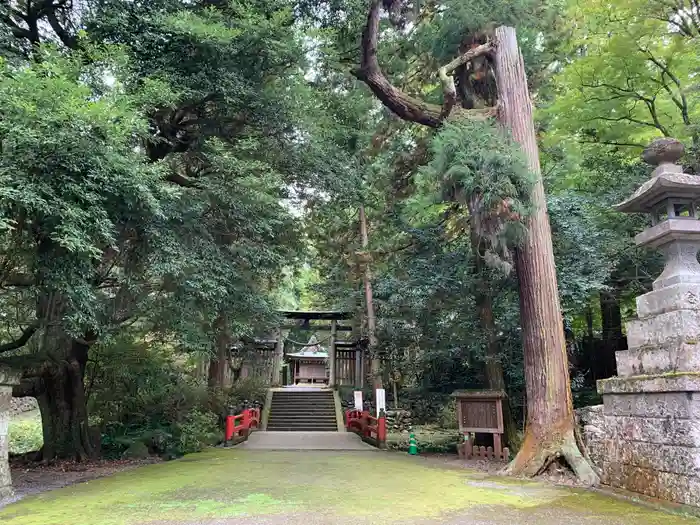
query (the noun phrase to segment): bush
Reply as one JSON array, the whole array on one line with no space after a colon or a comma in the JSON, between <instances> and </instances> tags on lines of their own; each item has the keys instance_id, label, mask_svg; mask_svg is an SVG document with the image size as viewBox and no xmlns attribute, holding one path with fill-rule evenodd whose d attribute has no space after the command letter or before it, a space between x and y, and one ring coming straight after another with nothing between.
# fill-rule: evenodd
<instances>
[{"instance_id":1,"label":"bush","mask_svg":"<svg viewBox=\"0 0 700 525\"><path fill-rule=\"evenodd\" d=\"M261 407L264 405L268 387L260 378L246 378L238 381L231 387L226 389L210 390L209 393L207 407L208 411L218 415L221 420L227 415L229 407L236 409L256 405Z\"/></svg>"},{"instance_id":2,"label":"bush","mask_svg":"<svg viewBox=\"0 0 700 525\"><path fill-rule=\"evenodd\" d=\"M40 450L43 445L43 431L40 413L38 411L31 417L24 416L12 419L9 424L9 453L13 455L19 455Z\"/></svg>"},{"instance_id":3,"label":"bush","mask_svg":"<svg viewBox=\"0 0 700 525\"><path fill-rule=\"evenodd\" d=\"M430 392L425 391L421 389L404 389L399 394L399 403L401 407L410 411L414 424L422 424L437 423L441 418L444 408L451 400L449 394Z\"/></svg>"},{"instance_id":4,"label":"bush","mask_svg":"<svg viewBox=\"0 0 700 525\"><path fill-rule=\"evenodd\" d=\"M438 425L442 428L447 429L452 429L457 430L458 428L456 400L454 398L450 398L448 402L443 406L438 416L437 421Z\"/></svg>"},{"instance_id":5,"label":"bush","mask_svg":"<svg viewBox=\"0 0 700 525\"><path fill-rule=\"evenodd\" d=\"M108 457L120 457L131 447L138 443L145 445L150 453L173 457L199 450L209 444L215 444L216 431L219 426L219 413L211 410L210 393L204 384L184 373L176 361L171 349L130 339L121 339L108 344L99 345L95 350L87 381L91 419L100 427L103 454Z\"/></svg>"},{"instance_id":6,"label":"bush","mask_svg":"<svg viewBox=\"0 0 700 525\"><path fill-rule=\"evenodd\" d=\"M223 440L223 434L221 427L218 423L218 418L212 412L201 412L198 410L193 410L185 416L185 420L174 425L175 433L175 438L171 452L175 455L182 455L200 451L209 446L215 445Z\"/></svg>"},{"instance_id":7,"label":"bush","mask_svg":"<svg viewBox=\"0 0 700 525\"><path fill-rule=\"evenodd\" d=\"M414 433L419 452L426 453L456 453L457 449L457 445L460 441L460 436L458 432L441 429L430 425L423 425L415 428ZM404 432L400 434L396 433L389 433L387 440L387 447L392 450L407 451L409 447L409 433Z\"/></svg>"}]
</instances>

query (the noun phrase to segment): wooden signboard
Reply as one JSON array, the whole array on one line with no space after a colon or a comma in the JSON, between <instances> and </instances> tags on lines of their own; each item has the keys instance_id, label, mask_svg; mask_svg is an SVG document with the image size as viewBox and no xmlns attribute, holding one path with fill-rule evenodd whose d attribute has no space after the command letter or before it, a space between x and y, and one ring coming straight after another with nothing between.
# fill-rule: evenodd
<instances>
[{"instance_id":1,"label":"wooden signboard","mask_svg":"<svg viewBox=\"0 0 700 525\"><path fill-rule=\"evenodd\" d=\"M494 445L491 454L483 454L487 457L495 457L499 459L508 459L508 449L502 449L502 436L504 432L503 409L503 400L507 397L503 391L469 391L465 390L453 392L452 397L456 398L456 406L459 430L466 438L463 451L467 458L481 454L483 447L472 447L471 434L486 433L493 435Z\"/></svg>"}]
</instances>

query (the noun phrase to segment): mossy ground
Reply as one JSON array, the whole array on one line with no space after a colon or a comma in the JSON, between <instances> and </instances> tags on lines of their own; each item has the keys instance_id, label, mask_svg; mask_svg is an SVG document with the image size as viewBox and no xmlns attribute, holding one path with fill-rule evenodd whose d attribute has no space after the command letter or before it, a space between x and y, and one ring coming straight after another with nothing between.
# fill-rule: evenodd
<instances>
[{"instance_id":1,"label":"mossy ground","mask_svg":"<svg viewBox=\"0 0 700 525\"><path fill-rule=\"evenodd\" d=\"M489 479L478 473L448 468L402 454L374 452L258 451L235 449L214 449L173 462L152 465L29 498L0 510L0 522L4 525L132 525L154 523L190 523L218 519L305 513L327 517L320 523L333 523L333 519L357 518L370 523L416 523L423 520L490 507L531 516L543 509L562 510L574 516L581 516L593 523L619 523L625 525L686 525L697 521L666 514L592 493L584 493L503 478ZM510 522L492 521L497 525Z\"/></svg>"}]
</instances>

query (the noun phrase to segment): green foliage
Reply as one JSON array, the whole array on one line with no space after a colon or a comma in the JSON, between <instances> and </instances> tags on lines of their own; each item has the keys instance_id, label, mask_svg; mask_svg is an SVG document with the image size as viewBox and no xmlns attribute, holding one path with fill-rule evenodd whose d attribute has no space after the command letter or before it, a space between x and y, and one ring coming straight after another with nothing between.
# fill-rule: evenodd
<instances>
[{"instance_id":1,"label":"green foliage","mask_svg":"<svg viewBox=\"0 0 700 525\"><path fill-rule=\"evenodd\" d=\"M698 101L695 74L699 66L696 48L698 14L689 9L684 18L676 13L673 5L660 0L627 0L611 5L605 1L568 2L566 17L570 37L560 43L569 57L555 79L556 98L546 111L553 125L552 139L557 141L574 139L591 144L620 144L623 148L620 153L630 156L635 155L655 137L669 135L695 144L697 137Z\"/></svg>"},{"instance_id":2,"label":"green foliage","mask_svg":"<svg viewBox=\"0 0 700 525\"><path fill-rule=\"evenodd\" d=\"M223 434L216 415L193 410L186 414L183 421L176 423L174 428L175 440L174 452L177 454L186 454L200 451L207 447L221 442L223 438Z\"/></svg>"},{"instance_id":3,"label":"green foliage","mask_svg":"<svg viewBox=\"0 0 700 525\"><path fill-rule=\"evenodd\" d=\"M414 428L414 432L419 453L430 454L456 454L457 446L460 442L460 434L455 430L451 430L450 427L445 428L433 425L420 425ZM387 436L387 445L389 449L404 452L408 451L409 447L409 433L404 432L399 434L391 433Z\"/></svg>"},{"instance_id":4,"label":"green foliage","mask_svg":"<svg viewBox=\"0 0 700 525\"><path fill-rule=\"evenodd\" d=\"M199 450L205 446L211 444L220 433L219 414L208 412L209 399L206 387L187 375L176 361L176 357L169 348L123 337L108 344L101 344L94 354L92 366L88 373L89 397L89 410L102 432L102 443L105 454L109 456L118 456L125 452L137 442L143 443L151 452L176 456Z\"/></svg>"},{"instance_id":5,"label":"green foliage","mask_svg":"<svg viewBox=\"0 0 700 525\"><path fill-rule=\"evenodd\" d=\"M529 200L535 179L528 167L519 148L492 124L461 120L447 123L434 138L431 144L432 158L419 175L417 186L440 191L436 198L440 202L454 202L467 207L471 216L470 225L472 232L487 243L486 262L497 258L506 259L510 248L520 243L525 235L524 222L529 214Z\"/></svg>"},{"instance_id":6,"label":"green foliage","mask_svg":"<svg viewBox=\"0 0 700 525\"><path fill-rule=\"evenodd\" d=\"M26 414L14 418L10 420L8 437L9 441L9 453L12 455L19 455L40 450L43 445L43 434L40 414L37 412L30 417Z\"/></svg>"}]
</instances>

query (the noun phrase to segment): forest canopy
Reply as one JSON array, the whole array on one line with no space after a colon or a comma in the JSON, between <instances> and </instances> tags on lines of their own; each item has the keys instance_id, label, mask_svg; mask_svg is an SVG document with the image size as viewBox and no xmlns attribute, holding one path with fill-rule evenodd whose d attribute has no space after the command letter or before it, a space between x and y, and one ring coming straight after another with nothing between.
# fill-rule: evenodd
<instances>
[{"instance_id":1,"label":"forest canopy","mask_svg":"<svg viewBox=\"0 0 700 525\"><path fill-rule=\"evenodd\" d=\"M526 416L521 260L539 205L532 197L543 182L562 314L555 330L564 330L575 404L595 400L595 380L615 374L614 352L626 346L622 321L634 314L633 297L649 289L660 268L658 255L633 246L645 219L611 211L649 176L638 155L656 137L676 137L687 145L684 167L698 172L698 45L700 14L686 1L628 0L613 3L540 0L458 2L233 0L11 0L0 7L0 320L2 327L0 361L23 371L14 395L37 397L43 418L43 459L95 457L102 450L122 450L133 436L160 430L178 437L194 418L213 433L236 372L232 349L269 336L280 321L279 309L340 309L356 312L353 335L369 352L374 384L395 385L398 398L441 398L458 388L499 388L509 393L508 436L516 448ZM541 175L503 123L499 94L509 87L495 83L495 27L515 26L533 106ZM187 402L175 403L171 382L189 384Z\"/></svg>"}]
</instances>

